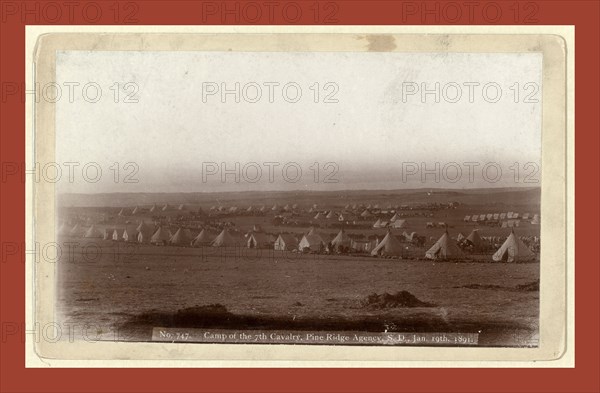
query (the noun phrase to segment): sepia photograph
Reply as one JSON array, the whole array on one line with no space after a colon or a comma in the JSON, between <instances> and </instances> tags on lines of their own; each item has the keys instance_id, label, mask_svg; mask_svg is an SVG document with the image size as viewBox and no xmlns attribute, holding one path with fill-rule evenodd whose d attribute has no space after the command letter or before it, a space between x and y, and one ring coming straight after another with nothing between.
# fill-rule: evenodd
<instances>
[{"instance_id":1,"label":"sepia photograph","mask_svg":"<svg viewBox=\"0 0 600 393\"><path fill-rule=\"evenodd\" d=\"M36 324L46 342L180 344L188 346L232 344L238 348L278 347L494 348L539 349L542 335L542 301L552 301L556 319L564 318L564 301L543 294L553 278L543 270L564 266L564 173L564 156L543 156L548 136L564 138L564 117L551 110L549 95L564 108L565 93L556 82L564 79L564 51L548 36L508 37L510 45L525 41L518 50L491 50L482 37L449 34L413 36L397 34L293 35L262 34L165 36L161 39L136 34L41 36L36 45L36 236L39 242L38 265L52 280L36 271L36 289L49 295L35 304L41 322ZM552 126L547 116L563 120Z\"/></svg>"}]
</instances>

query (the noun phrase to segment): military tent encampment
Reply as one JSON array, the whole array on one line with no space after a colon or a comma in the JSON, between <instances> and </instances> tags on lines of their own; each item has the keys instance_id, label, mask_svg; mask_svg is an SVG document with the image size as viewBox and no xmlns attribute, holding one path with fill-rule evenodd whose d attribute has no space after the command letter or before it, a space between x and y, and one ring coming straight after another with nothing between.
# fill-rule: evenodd
<instances>
[{"instance_id":1,"label":"military tent encampment","mask_svg":"<svg viewBox=\"0 0 600 393\"><path fill-rule=\"evenodd\" d=\"M506 240L493 256L493 260L497 262L520 262L529 261L535 259L535 254L519 239L515 235L515 234L513 229Z\"/></svg>"},{"instance_id":2,"label":"military tent encampment","mask_svg":"<svg viewBox=\"0 0 600 393\"><path fill-rule=\"evenodd\" d=\"M442 236L438 240L425 254L426 258L431 259L458 259L464 256L459 247L451 240L447 230L446 230Z\"/></svg>"}]
</instances>

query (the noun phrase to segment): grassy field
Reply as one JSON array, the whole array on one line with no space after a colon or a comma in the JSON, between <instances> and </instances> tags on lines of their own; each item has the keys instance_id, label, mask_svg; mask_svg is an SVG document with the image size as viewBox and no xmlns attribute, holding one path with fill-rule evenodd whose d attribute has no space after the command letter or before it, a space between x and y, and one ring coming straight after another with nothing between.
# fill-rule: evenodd
<instances>
[{"instance_id":1,"label":"grassy field","mask_svg":"<svg viewBox=\"0 0 600 393\"><path fill-rule=\"evenodd\" d=\"M535 345L538 328L539 290L518 290L519 285L531 283L539 279L539 263L524 264L435 262L422 260L394 260L365 257L285 254L269 250L257 251L209 248L201 249L147 246L125 247L123 243L95 240L94 244L102 250L101 254L81 254L85 239L78 239L80 245L71 258L62 260L57 264L59 296L57 312L65 322L86 323L104 327L98 331L106 340L118 329L120 338L130 340L149 340L153 321L142 316L154 313L167 315L193 307L221 304L227 311L226 315L204 318L203 327L268 328L275 323L277 327L304 328L312 326L314 330L372 330L387 329L391 331L481 332L480 344L498 346ZM363 302L371 293L395 293L403 290L408 291L422 301L433 303L433 307L395 308L373 309L365 306ZM234 319L241 316L253 318L249 319ZM173 321L167 317L161 323ZM248 323L254 326L239 326Z\"/></svg>"}]
</instances>

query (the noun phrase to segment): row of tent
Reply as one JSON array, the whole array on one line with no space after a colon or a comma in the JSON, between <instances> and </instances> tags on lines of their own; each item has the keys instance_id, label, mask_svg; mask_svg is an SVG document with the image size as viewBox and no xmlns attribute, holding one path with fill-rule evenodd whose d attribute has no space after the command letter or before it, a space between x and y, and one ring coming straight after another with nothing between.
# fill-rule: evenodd
<instances>
[{"instance_id":1,"label":"row of tent","mask_svg":"<svg viewBox=\"0 0 600 393\"><path fill-rule=\"evenodd\" d=\"M179 228L172 235L166 227L160 226L155 229L148 226L142 222L135 230L130 228L118 229L106 229L103 233L93 225L85 231L77 224L72 228L68 230L64 223L58 230L59 235L82 236L88 238L103 238L107 240L111 240L167 245L200 247L204 246L223 247L245 245L250 248L262 248L266 246L272 246L275 250L288 251L298 250L314 252L348 250L366 251L375 256L401 256L406 246L388 230L386 236L380 241L357 241L353 239L342 229L334 238L329 241L326 236L320 234L312 227L299 241L291 234L280 234L273 242L266 233L251 232L246 239L231 233L228 229L224 229L216 236L204 228L197 236L193 236L190 230L185 228ZM483 241L475 229L466 239L461 233L456 241L450 238L447 230L442 235L425 254L425 258L442 260L465 259L465 254L458 245L462 242L478 247ZM535 259L535 255L512 230L508 237L492 257L493 261L518 262L527 261ZM409 235L405 233L404 237L408 240L417 236L414 232Z\"/></svg>"},{"instance_id":2,"label":"row of tent","mask_svg":"<svg viewBox=\"0 0 600 393\"><path fill-rule=\"evenodd\" d=\"M188 209L185 204L180 204L177 208L173 207L168 204L159 207L155 203L147 210L149 213L153 213L164 212L172 210L178 210L180 211ZM120 209L118 216L136 215L146 211L145 209L138 207L140 206L135 206L130 212L125 208Z\"/></svg>"},{"instance_id":3,"label":"row of tent","mask_svg":"<svg viewBox=\"0 0 600 393\"><path fill-rule=\"evenodd\" d=\"M492 256L493 261L500 262L523 262L530 261L535 259L535 255L511 230L511 233L497 251ZM459 260L465 258L465 254L453 239L450 238L447 229L442 236L426 251L425 256L427 259L440 260ZM389 232L386 236L371 253L373 255L401 255L403 246L399 240ZM474 234L465 239L470 242L478 244L481 240L475 230Z\"/></svg>"},{"instance_id":4,"label":"row of tent","mask_svg":"<svg viewBox=\"0 0 600 393\"><path fill-rule=\"evenodd\" d=\"M505 213L491 213L475 215L466 215L463 220L465 222L477 222L494 221L507 220L505 219L514 220L520 219L525 220L529 220L535 224L539 224L540 220L539 214L534 214L526 213L520 214L516 212L509 212Z\"/></svg>"}]
</instances>

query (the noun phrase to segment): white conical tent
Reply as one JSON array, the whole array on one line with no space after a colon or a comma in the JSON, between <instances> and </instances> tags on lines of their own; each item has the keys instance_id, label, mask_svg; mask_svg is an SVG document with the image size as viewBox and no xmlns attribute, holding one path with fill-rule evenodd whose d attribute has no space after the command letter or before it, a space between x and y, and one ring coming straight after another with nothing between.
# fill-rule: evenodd
<instances>
[{"instance_id":1,"label":"white conical tent","mask_svg":"<svg viewBox=\"0 0 600 393\"><path fill-rule=\"evenodd\" d=\"M150 242L151 239L154 232L154 228L150 226L148 226L144 224L140 224L137 229L137 241L140 243L146 243Z\"/></svg>"},{"instance_id":2,"label":"white conical tent","mask_svg":"<svg viewBox=\"0 0 600 393\"><path fill-rule=\"evenodd\" d=\"M157 207L155 203L150 209L149 212L155 212L157 209Z\"/></svg>"},{"instance_id":3,"label":"white conical tent","mask_svg":"<svg viewBox=\"0 0 600 393\"><path fill-rule=\"evenodd\" d=\"M431 259L461 259L464 255L458 246L449 237L447 230L440 238L425 254L426 258Z\"/></svg>"},{"instance_id":4,"label":"white conical tent","mask_svg":"<svg viewBox=\"0 0 600 393\"><path fill-rule=\"evenodd\" d=\"M382 219L378 219L373 225L373 228L381 228L382 223L381 220Z\"/></svg>"},{"instance_id":5,"label":"white conical tent","mask_svg":"<svg viewBox=\"0 0 600 393\"><path fill-rule=\"evenodd\" d=\"M406 227L406 220L402 219L396 219L390 226L397 229L404 228Z\"/></svg>"},{"instance_id":6,"label":"white conical tent","mask_svg":"<svg viewBox=\"0 0 600 393\"><path fill-rule=\"evenodd\" d=\"M122 239L126 242L137 242L138 240L138 236L139 231L132 227L126 227L123 232L122 237Z\"/></svg>"},{"instance_id":7,"label":"white conical tent","mask_svg":"<svg viewBox=\"0 0 600 393\"><path fill-rule=\"evenodd\" d=\"M194 247L198 247L210 245L213 241L215 237L215 235L207 230L206 229L202 229L200 233L192 240L191 245Z\"/></svg>"},{"instance_id":8,"label":"white conical tent","mask_svg":"<svg viewBox=\"0 0 600 393\"><path fill-rule=\"evenodd\" d=\"M79 224L75 224L75 226L69 231L69 235L79 237L85 234L84 230Z\"/></svg>"},{"instance_id":9,"label":"white conical tent","mask_svg":"<svg viewBox=\"0 0 600 393\"><path fill-rule=\"evenodd\" d=\"M135 206L135 207L132 212L132 215L135 215L139 213L139 209L138 206Z\"/></svg>"},{"instance_id":10,"label":"white conical tent","mask_svg":"<svg viewBox=\"0 0 600 393\"><path fill-rule=\"evenodd\" d=\"M331 242L331 246L336 250L343 247L345 248L349 248L351 244L351 238L347 235L343 229L341 229L339 233L337 235Z\"/></svg>"},{"instance_id":11,"label":"white conical tent","mask_svg":"<svg viewBox=\"0 0 600 393\"><path fill-rule=\"evenodd\" d=\"M101 238L104 236L103 235L93 224L86 232L84 235L85 238Z\"/></svg>"},{"instance_id":12,"label":"white conical tent","mask_svg":"<svg viewBox=\"0 0 600 393\"><path fill-rule=\"evenodd\" d=\"M152 236L150 240L150 243L155 244L166 244L169 240L171 236L168 230L162 226L158 228L158 229Z\"/></svg>"},{"instance_id":13,"label":"white conical tent","mask_svg":"<svg viewBox=\"0 0 600 393\"><path fill-rule=\"evenodd\" d=\"M214 247L219 247L236 246L240 244L241 242L232 235L231 235L227 229L224 229L215 239L212 243L213 248Z\"/></svg>"},{"instance_id":14,"label":"white conical tent","mask_svg":"<svg viewBox=\"0 0 600 393\"><path fill-rule=\"evenodd\" d=\"M481 250L483 247L483 241L480 236L477 229L474 229L465 240L464 240L467 244L472 246L474 250Z\"/></svg>"},{"instance_id":15,"label":"white conical tent","mask_svg":"<svg viewBox=\"0 0 600 393\"><path fill-rule=\"evenodd\" d=\"M513 230L506 240L493 256L493 260L497 262L518 262L529 261L535 259L535 254L519 239L515 235Z\"/></svg>"},{"instance_id":16,"label":"white conical tent","mask_svg":"<svg viewBox=\"0 0 600 393\"><path fill-rule=\"evenodd\" d=\"M59 227L57 231L57 235L62 236L68 236L70 231L67 225L63 222L61 226Z\"/></svg>"},{"instance_id":17,"label":"white conical tent","mask_svg":"<svg viewBox=\"0 0 600 393\"><path fill-rule=\"evenodd\" d=\"M193 239L193 235L192 237L189 229L181 228L180 227L170 239L169 242L171 245L182 246L190 246Z\"/></svg>"},{"instance_id":18,"label":"white conical tent","mask_svg":"<svg viewBox=\"0 0 600 393\"><path fill-rule=\"evenodd\" d=\"M316 234L316 228L314 227L310 227L308 232L305 234L308 236L315 234Z\"/></svg>"},{"instance_id":19,"label":"white conical tent","mask_svg":"<svg viewBox=\"0 0 600 393\"><path fill-rule=\"evenodd\" d=\"M144 221L141 221L139 225L137 226L136 230L137 232L141 232L145 230L150 229Z\"/></svg>"},{"instance_id":20,"label":"white conical tent","mask_svg":"<svg viewBox=\"0 0 600 393\"><path fill-rule=\"evenodd\" d=\"M379 242L375 248L371 251L371 255L383 255L398 256L402 255L403 249L403 245L396 237L392 235L391 231L388 231L386 235L381 242Z\"/></svg>"}]
</instances>

